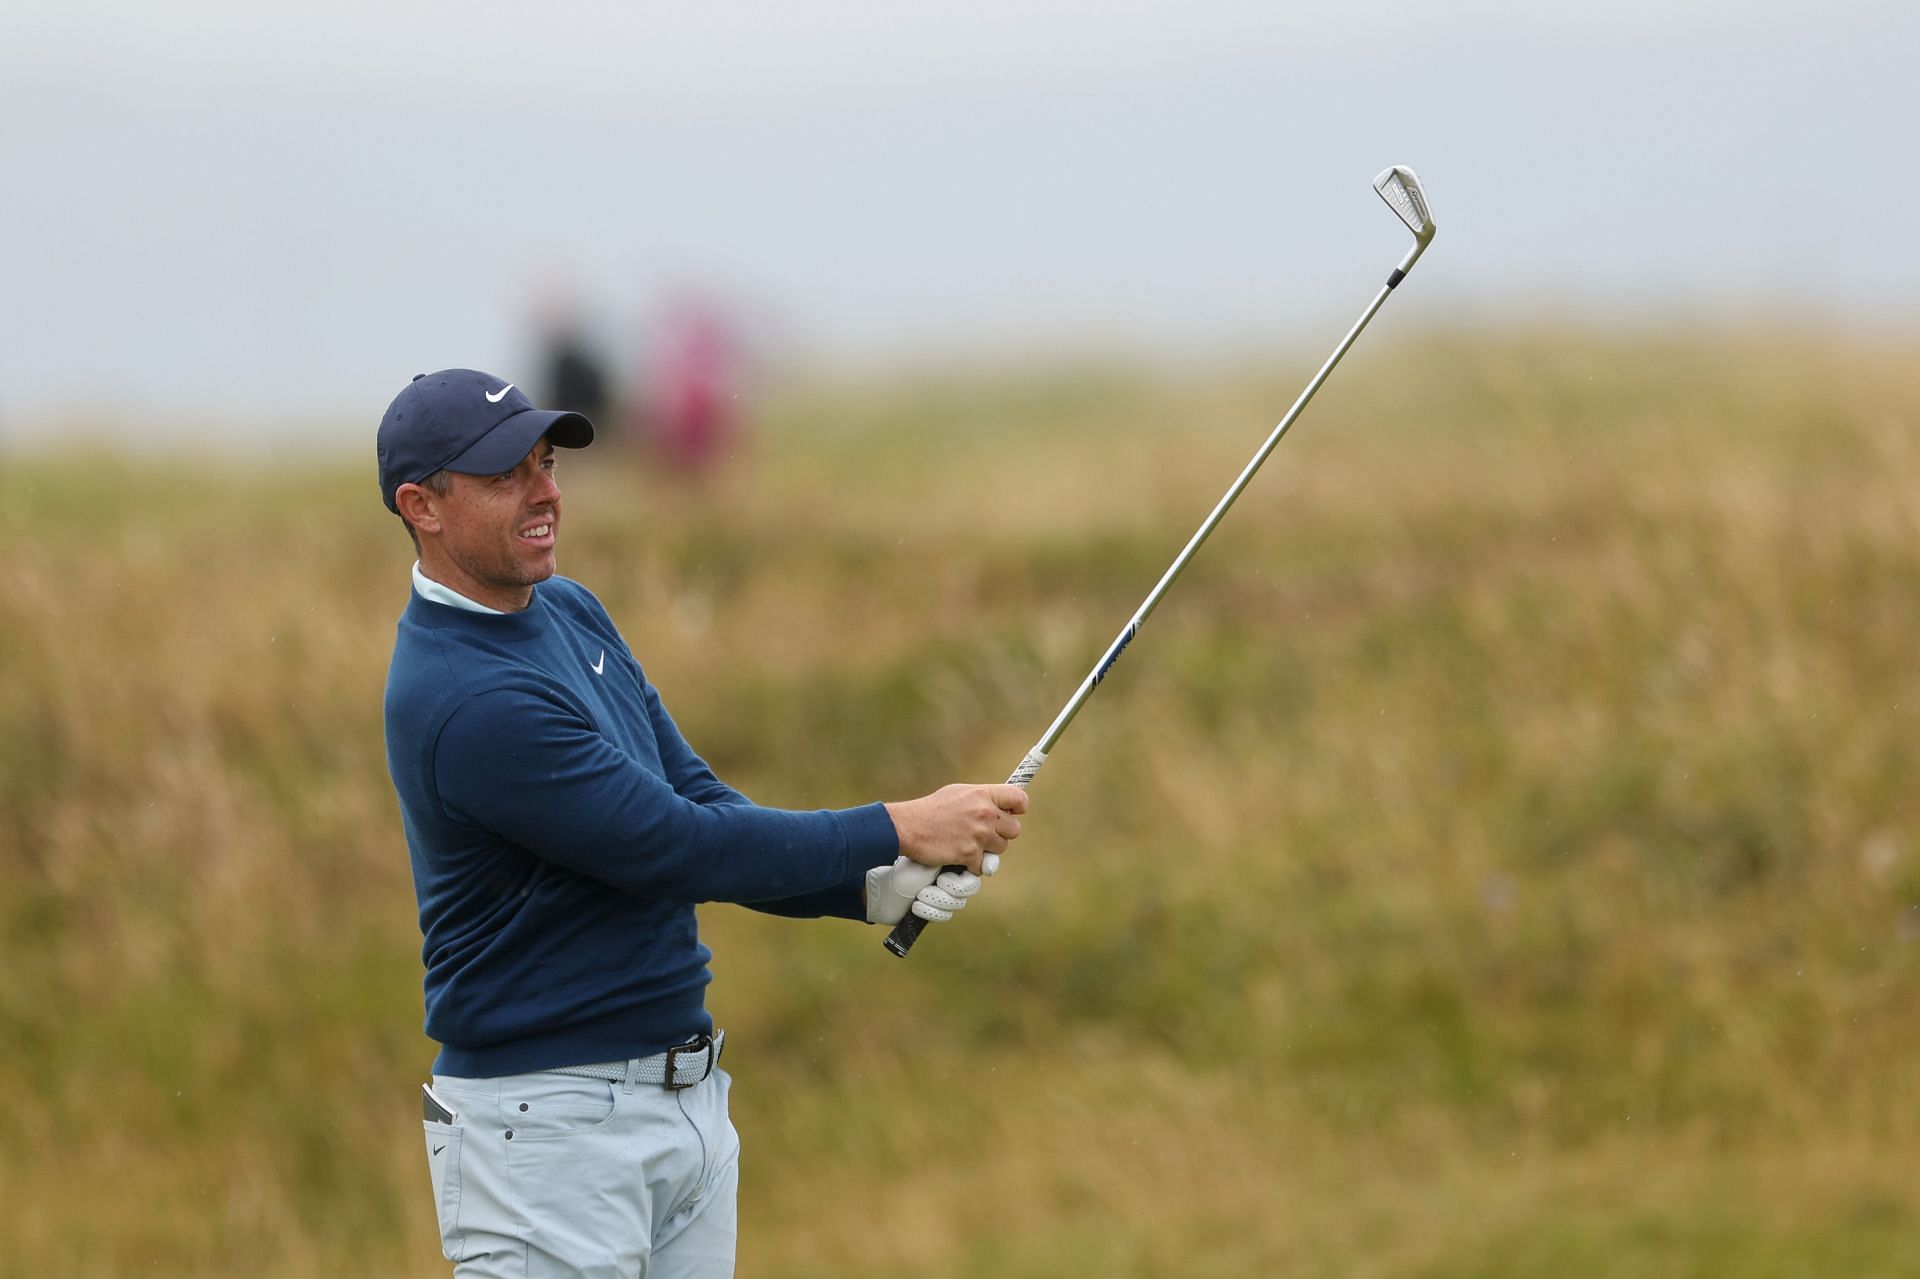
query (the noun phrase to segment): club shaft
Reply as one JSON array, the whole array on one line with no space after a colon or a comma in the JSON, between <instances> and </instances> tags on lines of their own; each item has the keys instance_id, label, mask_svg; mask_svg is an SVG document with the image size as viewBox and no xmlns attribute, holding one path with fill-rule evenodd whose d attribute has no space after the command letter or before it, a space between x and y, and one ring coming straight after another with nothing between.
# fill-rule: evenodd
<instances>
[{"instance_id":1,"label":"club shaft","mask_svg":"<svg viewBox=\"0 0 1920 1279\"><path fill-rule=\"evenodd\" d=\"M1229 510L1405 274L1410 261L1403 261L1375 296L1223 496L1023 761L1008 781L1025 788L1086 702L1108 674L1166 593ZM887 950L903 958L928 922L910 912L885 939Z\"/></svg>"},{"instance_id":2,"label":"club shaft","mask_svg":"<svg viewBox=\"0 0 1920 1279\"><path fill-rule=\"evenodd\" d=\"M1218 525L1315 394L1392 291L1391 286L1383 287L1185 546L1042 737L1035 750L1042 755L1049 753L1137 632Z\"/></svg>"}]
</instances>

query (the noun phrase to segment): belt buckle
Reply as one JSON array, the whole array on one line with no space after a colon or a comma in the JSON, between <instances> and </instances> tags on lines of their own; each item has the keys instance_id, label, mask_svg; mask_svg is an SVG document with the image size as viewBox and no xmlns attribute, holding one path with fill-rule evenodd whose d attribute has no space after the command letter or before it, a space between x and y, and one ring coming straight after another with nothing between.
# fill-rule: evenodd
<instances>
[{"instance_id":1,"label":"belt buckle","mask_svg":"<svg viewBox=\"0 0 1920 1279\"><path fill-rule=\"evenodd\" d=\"M688 1043L667 1049L664 1085L667 1090L676 1091L687 1089L710 1077L715 1063L714 1040L712 1036L704 1033ZM706 1057L705 1069L699 1077L680 1082L676 1079L676 1064L679 1053L704 1050Z\"/></svg>"}]
</instances>

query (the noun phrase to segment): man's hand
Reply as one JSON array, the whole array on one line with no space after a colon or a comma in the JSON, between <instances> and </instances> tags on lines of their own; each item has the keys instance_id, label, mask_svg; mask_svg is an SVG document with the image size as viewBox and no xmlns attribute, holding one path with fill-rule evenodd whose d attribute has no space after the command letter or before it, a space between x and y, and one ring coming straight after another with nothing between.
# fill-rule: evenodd
<instances>
[{"instance_id":1,"label":"man's hand","mask_svg":"<svg viewBox=\"0 0 1920 1279\"><path fill-rule=\"evenodd\" d=\"M910 909L916 915L931 922L943 922L951 919L978 890L982 879L969 871L944 871L915 862L903 856L889 866L877 867L867 873L865 888L867 922L892 926L900 922ZM988 866L998 862L997 855L988 855Z\"/></svg>"},{"instance_id":2,"label":"man's hand","mask_svg":"<svg viewBox=\"0 0 1920 1279\"><path fill-rule=\"evenodd\" d=\"M1004 853L1009 842L1018 837L1021 827L1016 815L1027 811L1027 794L1022 788L1006 784L954 784L916 800L885 804L898 834L901 855L926 867L961 866L976 874L982 873L984 857Z\"/></svg>"}]
</instances>

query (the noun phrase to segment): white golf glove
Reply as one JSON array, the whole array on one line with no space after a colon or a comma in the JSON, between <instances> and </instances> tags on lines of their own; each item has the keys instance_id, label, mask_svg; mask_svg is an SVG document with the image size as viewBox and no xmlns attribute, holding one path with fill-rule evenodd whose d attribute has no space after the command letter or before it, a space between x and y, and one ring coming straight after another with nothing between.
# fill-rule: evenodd
<instances>
[{"instance_id":1,"label":"white golf glove","mask_svg":"<svg viewBox=\"0 0 1920 1279\"><path fill-rule=\"evenodd\" d=\"M866 915L868 922L894 926L909 912L931 922L949 921L980 888L981 877L965 870L951 871L923 865L901 856L890 866L875 867L866 873ZM999 856L987 853L982 870L990 876L998 868Z\"/></svg>"}]
</instances>

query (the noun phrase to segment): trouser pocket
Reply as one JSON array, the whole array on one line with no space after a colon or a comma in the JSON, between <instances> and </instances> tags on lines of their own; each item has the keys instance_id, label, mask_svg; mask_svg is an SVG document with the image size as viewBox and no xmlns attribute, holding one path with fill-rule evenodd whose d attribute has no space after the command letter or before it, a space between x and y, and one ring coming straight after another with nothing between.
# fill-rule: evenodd
<instances>
[{"instance_id":1,"label":"trouser pocket","mask_svg":"<svg viewBox=\"0 0 1920 1279\"><path fill-rule=\"evenodd\" d=\"M444 1255L450 1261L459 1261L464 1253L460 1220L462 1127L426 1119L423 1124L432 1188Z\"/></svg>"}]
</instances>

